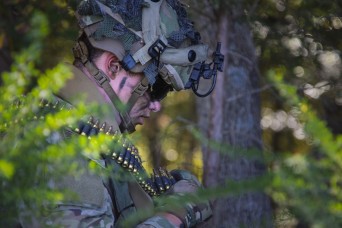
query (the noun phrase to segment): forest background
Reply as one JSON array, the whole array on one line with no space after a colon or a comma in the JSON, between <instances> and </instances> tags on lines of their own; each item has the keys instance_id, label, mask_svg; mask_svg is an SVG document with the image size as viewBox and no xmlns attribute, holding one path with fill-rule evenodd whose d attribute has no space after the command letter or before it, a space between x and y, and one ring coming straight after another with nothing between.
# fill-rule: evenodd
<instances>
[{"instance_id":1,"label":"forest background","mask_svg":"<svg viewBox=\"0 0 342 228\"><path fill-rule=\"evenodd\" d=\"M212 50L216 45L216 41L220 41L225 58L223 73L219 74L214 92L206 98L196 98L191 91L172 93L163 102L163 112L154 116L140 130L138 145L149 168L165 165L168 169L183 168L191 171L199 177L208 190L200 193L200 197L212 200L214 217L203 226L224 227L340 227L342 222L342 83L341 79L342 63L341 59L342 41L342 1L294 0L290 1L280 0L228 1L212 0L190 1L180 1L187 7L204 42L210 43ZM8 130L8 123L17 123L15 118L26 113L8 111L15 95L29 91L33 100L48 96L40 91L54 91L68 74L61 62L72 62L71 49L78 32L73 13L78 1L55 0L47 1L4 0L0 4L0 30L1 114L1 131ZM42 198L57 200L64 196L34 185L30 174L37 173L38 161L64 163L69 157L63 158L54 149L44 147L31 144L46 133L46 123L51 129L60 127L47 118L41 125L34 126L25 146L13 149L18 129L14 127L10 128L13 132L7 135L6 141L2 140L0 156L1 198L1 216L16 215L16 200L21 197L38 203ZM77 166L61 166L56 172L76 172ZM73 156L72 149L66 146L67 156ZM66 118L67 113L62 113L57 118Z\"/></svg>"}]
</instances>

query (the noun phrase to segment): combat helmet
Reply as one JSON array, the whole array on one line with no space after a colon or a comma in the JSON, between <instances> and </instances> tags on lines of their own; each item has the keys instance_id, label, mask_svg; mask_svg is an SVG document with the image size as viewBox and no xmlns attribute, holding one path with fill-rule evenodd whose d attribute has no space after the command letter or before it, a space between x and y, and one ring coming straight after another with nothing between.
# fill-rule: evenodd
<instances>
[{"instance_id":1,"label":"combat helmet","mask_svg":"<svg viewBox=\"0 0 342 228\"><path fill-rule=\"evenodd\" d=\"M212 55L208 55L208 45L202 43L200 35L194 28L193 24L188 18L184 5L178 0L83 0L78 7L76 14L81 30L80 37L86 37L90 44L95 48L113 53L119 60L125 70L133 72L143 72L145 77L135 89L124 109L119 110L122 121L120 126L121 130L131 132L135 130L131 120L128 114L138 98L149 88L152 100L162 100L170 90L178 91L191 88L197 96L206 96L211 93L215 85L217 71L221 71L224 57L220 52L220 44L218 43L216 50ZM75 58L80 60L96 80L99 86L103 88L112 102L116 105L120 101L109 84L108 77L93 64L88 58L88 51L86 45L79 39L73 49ZM198 84L201 77L213 80L212 86L207 93L202 94L198 93Z\"/></svg>"}]
</instances>

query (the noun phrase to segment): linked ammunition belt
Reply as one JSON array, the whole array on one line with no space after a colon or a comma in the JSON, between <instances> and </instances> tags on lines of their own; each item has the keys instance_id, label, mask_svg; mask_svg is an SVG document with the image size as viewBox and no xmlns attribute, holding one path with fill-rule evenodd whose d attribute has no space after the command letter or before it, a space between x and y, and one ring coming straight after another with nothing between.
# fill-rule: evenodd
<instances>
[{"instance_id":1,"label":"linked ammunition belt","mask_svg":"<svg viewBox=\"0 0 342 228\"><path fill-rule=\"evenodd\" d=\"M96 119L90 116L87 122L80 121L77 127L70 130L83 136L87 136L90 140L92 135L103 134L110 136L116 146L115 148L120 148L105 154L105 156L110 156L117 164L121 165L123 169L133 174L140 186L152 197L162 194L170 188L176 182L172 175L165 169L161 167L154 169L152 174L148 176L143 164L137 148L125 137L117 131L113 131L113 126L107 126L106 122L101 124L99 119ZM74 107L60 98L54 97L56 98L52 101L41 100L39 106L39 110L30 116L27 116L26 120L43 120L47 114L57 112L65 109L70 110ZM19 99L12 105L18 110L25 102L25 96L21 99ZM22 120L15 120L14 123L10 123L0 126L1 132L12 124L16 124Z\"/></svg>"},{"instance_id":2,"label":"linked ammunition belt","mask_svg":"<svg viewBox=\"0 0 342 228\"><path fill-rule=\"evenodd\" d=\"M5 123L4 124L0 126L0 130L5 131L6 131L6 128L10 127L19 123L27 122L28 121L43 120L47 114L52 113L53 113L64 110L71 110L73 106L59 98L55 97L54 101L49 102L44 99L41 99L39 103L39 108L40 109L29 112L24 116L19 117L21 118L16 119L12 119L12 121ZM27 97L23 96L19 98L18 98L13 102L12 107L14 110L18 110L22 108L26 103L26 98Z\"/></svg>"},{"instance_id":3,"label":"linked ammunition belt","mask_svg":"<svg viewBox=\"0 0 342 228\"><path fill-rule=\"evenodd\" d=\"M176 182L172 175L165 169L161 167L153 169L153 173L149 178L146 171L143 166L142 161L137 148L131 143L123 135L118 133L118 131L113 131L112 125L105 130L107 125L104 121L101 125L99 119L95 120L92 116L86 123L80 123L78 127L73 130L81 135L86 136L89 138L94 135L101 133L110 136L116 145L120 145L119 148L121 149L115 149L108 154L117 164L121 165L124 169L133 174L137 181L144 190L151 196L156 196L161 194L168 190L172 185Z\"/></svg>"}]
</instances>

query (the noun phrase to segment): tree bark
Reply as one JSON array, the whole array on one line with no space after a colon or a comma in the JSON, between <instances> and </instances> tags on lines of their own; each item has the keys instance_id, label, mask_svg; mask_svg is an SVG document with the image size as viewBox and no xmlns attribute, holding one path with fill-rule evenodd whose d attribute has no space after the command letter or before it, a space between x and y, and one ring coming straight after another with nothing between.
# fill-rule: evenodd
<instances>
[{"instance_id":1,"label":"tree bark","mask_svg":"<svg viewBox=\"0 0 342 228\"><path fill-rule=\"evenodd\" d=\"M205 100L198 98L199 125L204 136L211 140L229 145L237 152L242 149L259 149L260 152L254 152L253 158L240 155L234 157L222 151L215 150L203 144L203 158L204 168L203 181L205 186L210 187L226 184L227 180L245 180L265 174L267 169L262 161L262 144L260 124L260 103L258 94L250 92L257 90L259 76L251 32L248 25L241 20L237 20L233 15L243 15L242 10L240 12L232 6L231 14L227 11L222 10L217 22L217 28L218 40L222 42L222 49L225 55L224 72L218 76L214 92ZM204 227L272 227L270 200L263 192L252 192L244 194L240 194L236 196L216 199L213 203L213 217Z\"/></svg>"}]
</instances>

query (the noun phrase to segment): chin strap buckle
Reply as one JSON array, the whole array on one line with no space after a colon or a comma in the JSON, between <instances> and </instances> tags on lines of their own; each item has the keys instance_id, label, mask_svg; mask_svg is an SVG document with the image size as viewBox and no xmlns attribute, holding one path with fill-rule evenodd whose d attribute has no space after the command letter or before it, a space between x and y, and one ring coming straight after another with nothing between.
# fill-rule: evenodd
<instances>
[{"instance_id":1,"label":"chin strap buckle","mask_svg":"<svg viewBox=\"0 0 342 228\"><path fill-rule=\"evenodd\" d=\"M103 73L103 72L99 70L97 74L93 75L94 78L99 86L102 88L104 83L106 83L108 80L109 82L109 80L108 76Z\"/></svg>"},{"instance_id":2,"label":"chin strap buckle","mask_svg":"<svg viewBox=\"0 0 342 228\"><path fill-rule=\"evenodd\" d=\"M148 85L144 85L141 81L138 85L138 86L135 87L132 93L136 93L139 97L143 95L147 90L148 89Z\"/></svg>"}]
</instances>

